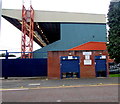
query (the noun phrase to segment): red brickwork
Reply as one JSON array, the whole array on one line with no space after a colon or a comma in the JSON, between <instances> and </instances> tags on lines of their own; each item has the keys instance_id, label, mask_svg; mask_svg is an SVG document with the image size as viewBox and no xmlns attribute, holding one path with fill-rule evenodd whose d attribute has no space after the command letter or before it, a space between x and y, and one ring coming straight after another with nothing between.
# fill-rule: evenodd
<instances>
[{"instance_id":1,"label":"red brickwork","mask_svg":"<svg viewBox=\"0 0 120 104\"><path fill-rule=\"evenodd\" d=\"M70 52L72 56L80 56L80 78L87 78L96 77L95 68L95 56L108 55L107 51L49 51L48 54L48 78L55 78L60 79L60 56L69 56L69 54ZM84 57L83 52L92 52L92 55L90 55L90 59L92 60L92 65L84 65L85 55ZM109 73L108 68L108 58L106 63L107 65L107 73Z\"/></svg>"}]
</instances>

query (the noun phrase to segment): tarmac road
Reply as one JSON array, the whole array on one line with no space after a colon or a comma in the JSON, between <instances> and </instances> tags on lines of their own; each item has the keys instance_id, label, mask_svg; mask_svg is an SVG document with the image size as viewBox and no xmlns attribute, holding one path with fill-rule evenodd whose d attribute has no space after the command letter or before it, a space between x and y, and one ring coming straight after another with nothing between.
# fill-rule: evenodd
<instances>
[{"instance_id":1,"label":"tarmac road","mask_svg":"<svg viewBox=\"0 0 120 104\"><path fill-rule=\"evenodd\" d=\"M19 79L13 79L5 80L1 81L3 82L2 89L0 89L1 92L2 90L2 101L5 102L118 102L118 87L119 83L118 82L118 78L90 78L84 79L86 78L76 79L71 79L55 80L37 79L21 79L17 78Z\"/></svg>"},{"instance_id":2,"label":"tarmac road","mask_svg":"<svg viewBox=\"0 0 120 104\"><path fill-rule=\"evenodd\" d=\"M103 86L101 85L99 86L91 86L73 87L64 87L64 86L60 88L56 87L52 88L44 88L28 89L19 90L3 91L2 97L2 101L5 102L118 102L118 85L107 85Z\"/></svg>"}]
</instances>

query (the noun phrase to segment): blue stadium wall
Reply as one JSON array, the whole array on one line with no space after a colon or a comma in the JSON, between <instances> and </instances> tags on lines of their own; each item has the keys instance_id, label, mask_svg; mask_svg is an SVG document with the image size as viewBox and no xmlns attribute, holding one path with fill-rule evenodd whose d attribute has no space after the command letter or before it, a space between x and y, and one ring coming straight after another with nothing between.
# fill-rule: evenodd
<instances>
[{"instance_id":1,"label":"blue stadium wall","mask_svg":"<svg viewBox=\"0 0 120 104\"><path fill-rule=\"evenodd\" d=\"M60 40L57 41L44 47L40 49L35 51L36 52L38 53L35 53L34 53L33 57L36 58L47 58L47 52L48 51L60 51L69 49L85 43L88 42L93 41L102 42L106 42L107 38L106 40L106 24L100 23L102 24L98 23L90 23L92 24L88 23L61 23L60 26ZM46 53L39 53L40 52L46 52ZM53 35L51 34L50 34L51 36Z\"/></svg>"}]
</instances>

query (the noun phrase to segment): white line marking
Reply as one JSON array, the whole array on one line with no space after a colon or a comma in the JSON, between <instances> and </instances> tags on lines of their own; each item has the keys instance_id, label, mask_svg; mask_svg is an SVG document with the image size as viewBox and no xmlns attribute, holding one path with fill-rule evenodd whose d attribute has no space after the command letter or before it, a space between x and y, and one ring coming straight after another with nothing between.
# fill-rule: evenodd
<instances>
[{"instance_id":1,"label":"white line marking","mask_svg":"<svg viewBox=\"0 0 120 104\"><path fill-rule=\"evenodd\" d=\"M29 86L40 86L40 83L35 83L33 84L29 84Z\"/></svg>"},{"instance_id":2,"label":"white line marking","mask_svg":"<svg viewBox=\"0 0 120 104\"><path fill-rule=\"evenodd\" d=\"M56 102L61 102L61 100L57 100Z\"/></svg>"},{"instance_id":3,"label":"white line marking","mask_svg":"<svg viewBox=\"0 0 120 104\"><path fill-rule=\"evenodd\" d=\"M28 88L22 89L24 88L20 89L5 89L1 91L17 91L24 90L28 90Z\"/></svg>"}]
</instances>

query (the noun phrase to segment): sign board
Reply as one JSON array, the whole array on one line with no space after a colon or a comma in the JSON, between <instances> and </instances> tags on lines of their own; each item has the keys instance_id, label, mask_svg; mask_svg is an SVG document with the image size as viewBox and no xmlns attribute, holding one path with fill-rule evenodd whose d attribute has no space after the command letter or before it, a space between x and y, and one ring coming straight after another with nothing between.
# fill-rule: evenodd
<instances>
[{"instance_id":1,"label":"sign board","mask_svg":"<svg viewBox=\"0 0 120 104\"><path fill-rule=\"evenodd\" d=\"M101 55L101 59L106 59L106 56L104 54L102 57Z\"/></svg>"},{"instance_id":2,"label":"sign board","mask_svg":"<svg viewBox=\"0 0 120 104\"><path fill-rule=\"evenodd\" d=\"M83 52L83 55L92 55L92 52Z\"/></svg>"},{"instance_id":3,"label":"sign board","mask_svg":"<svg viewBox=\"0 0 120 104\"><path fill-rule=\"evenodd\" d=\"M88 60L90 59L90 55L85 55L85 59Z\"/></svg>"},{"instance_id":4,"label":"sign board","mask_svg":"<svg viewBox=\"0 0 120 104\"><path fill-rule=\"evenodd\" d=\"M92 60L84 60L84 65L92 65Z\"/></svg>"},{"instance_id":5,"label":"sign board","mask_svg":"<svg viewBox=\"0 0 120 104\"><path fill-rule=\"evenodd\" d=\"M73 59L73 56L68 56L68 59Z\"/></svg>"}]
</instances>

